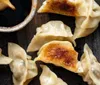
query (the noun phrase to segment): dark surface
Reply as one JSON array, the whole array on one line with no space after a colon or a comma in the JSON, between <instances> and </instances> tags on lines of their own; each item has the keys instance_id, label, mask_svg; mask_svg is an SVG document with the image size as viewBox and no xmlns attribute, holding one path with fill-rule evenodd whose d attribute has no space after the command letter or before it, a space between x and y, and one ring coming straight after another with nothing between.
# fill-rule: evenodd
<instances>
[{"instance_id":1,"label":"dark surface","mask_svg":"<svg viewBox=\"0 0 100 85\"><path fill-rule=\"evenodd\" d=\"M3 50L3 53L7 55L7 43L9 42L13 42L17 43L23 47L25 49L26 49L30 41L35 33L35 31L36 27L40 26L50 20L62 20L65 24L69 25L72 29L73 31L74 29L74 18L70 17L63 16L54 14L36 14L32 21L24 28L21 30L17 32L11 33L0 33L0 46ZM78 39L77 41L77 45L76 49L79 53L79 58L83 52L83 47L85 43L87 43L93 51L95 56L96 56L99 61L100 61L100 56L99 58L100 54L100 31L99 26L97 30L92 34L85 38ZM87 85L87 84L83 82L82 78L76 74L70 72L62 68L54 66L55 65L48 65L51 69L53 71L61 78L69 84L67 85ZM0 85L13 85L12 82L12 78L11 80L12 75L11 70L10 72L9 66L0 66ZM29 85L40 85L39 82L39 77L40 76L38 76L34 78ZM41 4L40 2L44 1L43 0L39 0L38 4L38 8ZM99 2L97 3L100 3L100 0L95 0ZM40 75L41 72L39 70L39 75ZM33 56L32 56L33 58L35 57Z\"/></svg>"}]
</instances>

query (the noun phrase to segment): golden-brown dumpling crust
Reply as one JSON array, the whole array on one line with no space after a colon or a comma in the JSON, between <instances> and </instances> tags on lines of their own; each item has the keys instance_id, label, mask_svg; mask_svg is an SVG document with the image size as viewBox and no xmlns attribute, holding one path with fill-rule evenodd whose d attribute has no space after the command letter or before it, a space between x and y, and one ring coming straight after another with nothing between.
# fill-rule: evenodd
<instances>
[{"instance_id":1,"label":"golden-brown dumpling crust","mask_svg":"<svg viewBox=\"0 0 100 85\"><path fill-rule=\"evenodd\" d=\"M37 59L38 60L40 60L46 63L51 63L57 66L60 66L74 72L78 71L77 70L77 65L78 59L77 61L78 53L73 49L75 48L73 48L71 43L66 41L53 41L45 45L40 49L39 55Z\"/></svg>"},{"instance_id":2,"label":"golden-brown dumpling crust","mask_svg":"<svg viewBox=\"0 0 100 85\"><path fill-rule=\"evenodd\" d=\"M44 12L49 13L47 12L51 13L55 13L69 16L74 16L78 15L78 12L77 12L75 4L72 3L68 0L47 0L46 2L47 4L42 8L44 9L40 8L38 12L43 13ZM44 3L45 5L45 2Z\"/></svg>"}]
</instances>

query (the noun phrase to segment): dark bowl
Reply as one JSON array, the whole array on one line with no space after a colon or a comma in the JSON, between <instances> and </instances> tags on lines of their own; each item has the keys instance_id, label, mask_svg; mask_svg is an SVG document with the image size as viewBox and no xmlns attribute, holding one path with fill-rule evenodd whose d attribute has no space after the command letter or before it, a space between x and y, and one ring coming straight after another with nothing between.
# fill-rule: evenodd
<instances>
[{"instance_id":1,"label":"dark bowl","mask_svg":"<svg viewBox=\"0 0 100 85\"><path fill-rule=\"evenodd\" d=\"M22 22L14 26L10 26L6 27L4 26L0 26L0 32L12 32L17 31L25 27L33 18L34 17L37 5L37 0L33 0L31 1L32 5L31 3L31 8L30 12Z\"/></svg>"}]
</instances>

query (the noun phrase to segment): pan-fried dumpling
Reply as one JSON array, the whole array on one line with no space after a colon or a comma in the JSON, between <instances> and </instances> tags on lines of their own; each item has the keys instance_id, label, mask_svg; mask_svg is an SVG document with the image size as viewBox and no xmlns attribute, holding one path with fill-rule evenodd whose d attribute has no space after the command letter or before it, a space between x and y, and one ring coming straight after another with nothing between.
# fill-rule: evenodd
<instances>
[{"instance_id":1,"label":"pan-fried dumpling","mask_svg":"<svg viewBox=\"0 0 100 85\"><path fill-rule=\"evenodd\" d=\"M73 17L82 16L87 16L88 14L88 9L91 4L91 2L97 3L93 0L46 0L46 2L45 0L43 4L38 11L40 13L53 13L69 16L75 16Z\"/></svg>"},{"instance_id":2,"label":"pan-fried dumpling","mask_svg":"<svg viewBox=\"0 0 100 85\"><path fill-rule=\"evenodd\" d=\"M68 25L63 25L65 24L61 21L51 21L47 23L38 28L37 29L37 33L36 34L31 41L31 42L28 47L27 50L29 52L36 51L40 49L42 45L43 45L48 42L55 40L67 40L74 43L75 46L75 42L73 38L72 39L73 35L71 32L70 27L66 26Z\"/></svg>"},{"instance_id":3,"label":"pan-fried dumpling","mask_svg":"<svg viewBox=\"0 0 100 85\"><path fill-rule=\"evenodd\" d=\"M84 81L88 82L89 85L100 85L100 64L97 60L95 56L93 54L91 50L88 46L89 45L85 44L84 49L84 54L82 55L81 62L83 70L83 73L79 74L83 77Z\"/></svg>"},{"instance_id":4,"label":"pan-fried dumpling","mask_svg":"<svg viewBox=\"0 0 100 85\"><path fill-rule=\"evenodd\" d=\"M40 13L54 13L68 16L75 16L73 17L78 16L86 16L86 15L88 11L87 12L88 6L87 2L89 1L83 0L46 0L43 4L38 11Z\"/></svg>"},{"instance_id":5,"label":"pan-fried dumpling","mask_svg":"<svg viewBox=\"0 0 100 85\"><path fill-rule=\"evenodd\" d=\"M74 1L70 0L47 0L43 2L43 4L38 11L40 13L55 13L65 15L72 16L76 16L77 14L76 6L75 1L75 0Z\"/></svg>"},{"instance_id":6,"label":"pan-fried dumpling","mask_svg":"<svg viewBox=\"0 0 100 85\"><path fill-rule=\"evenodd\" d=\"M100 20L100 7L95 1L91 0L88 1L90 2L87 16L82 16L76 17L76 26L74 34L74 39L75 39L87 36L92 33L96 30L99 24Z\"/></svg>"},{"instance_id":7,"label":"pan-fried dumpling","mask_svg":"<svg viewBox=\"0 0 100 85\"><path fill-rule=\"evenodd\" d=\"M12 62L12 59L8 57L6 57L6 56L2 54L2 50L0 48L0 65L4 65L9 64Z\"/></svg>"},{"instance_id":8,"label":"pan-fried dumpling","mask_svg":"<svg viewBox=\"0 0 100 85\"><path fill-rule=\"evenodd\" d=\"M62 67L68 70L76 73L79 72L80 67L79 66L78 60L77 57L78 59L78 54L74 49L71 43L67 41L52 41L42 46L38 53L38 57L34 60L37 61L42 61L42 62L54 64L54 65Z\"/></svg>"},{"instance_id":9,"label":"pan-fried dumpling","mask_svg":"<svg viewBox=\"0 0 100 85\"><path fill-rule=\"evenodd\" d=\"M2 10L6 8L7 7L9 7L14 10L16 8L11 4L10 0L0 0L0 10Z\"/></svg>"},{"instance_id":10,"label":"pan-fried dumpling","mask_svg":"<svg viewBox=\"0 0 100 85\"><path fill-rule=\"evenodd\" d=\"M13 72L13 81L14 85L28 85L28 84L32 78L34 78L37 74L37 68L34 61L30 60L28 59L30 59L28 55L26 54L25 50L16 44L12 43L9 43L8 46L8 51L9 57L13 59L13 60L10 64L11 71Z\"/></svg>"},{"instance_id":11,"label":"pan-fried dumpling","mask_svg":"<svg viewBox=\"0 0 100 85\"><path fill-rule=\"evenodd\" d=\"M47 66L43 65L41 65L42 69L43 69L42 73L40 77L40 84L43 85L67 85L67 83L66 83L61 79L56 76L56 74L51 71Z\"/></svg>"}]
</instances>

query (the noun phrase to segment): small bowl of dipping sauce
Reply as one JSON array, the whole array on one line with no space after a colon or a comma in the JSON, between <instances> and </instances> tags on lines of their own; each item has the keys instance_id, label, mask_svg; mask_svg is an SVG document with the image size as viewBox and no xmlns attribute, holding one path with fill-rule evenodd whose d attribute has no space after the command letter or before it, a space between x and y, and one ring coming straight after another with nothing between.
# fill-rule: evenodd
<instances>
[{"instance_id":1,"label":"small bowl of dipping sauce","mask_svg":"<svg viewBox=\"0 0 100 85\"><path fill-rule=\"evenodd\" d=\"M0 32L12 32L17 31L25 27L33 18L34 17L37 5L37 0L10 0L11 4L9 5L10 4L3 5L1 2L0 5L2 5L3 8L1 8L0 13ZM7 1L5 0L0 0L3 1Z\"/></svg>"}]
</instances>

